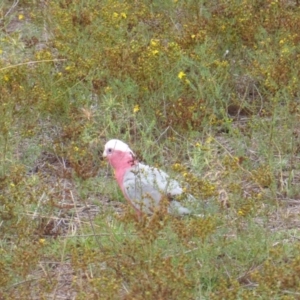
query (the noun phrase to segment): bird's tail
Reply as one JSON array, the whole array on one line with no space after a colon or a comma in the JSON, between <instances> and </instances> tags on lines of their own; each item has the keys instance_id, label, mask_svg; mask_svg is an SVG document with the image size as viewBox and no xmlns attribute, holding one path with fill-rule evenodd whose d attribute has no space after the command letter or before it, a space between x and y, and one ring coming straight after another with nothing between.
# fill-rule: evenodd
<instances>
[{"instance_id":1,"label":"bird's tail","mask_svg":"<svg viewBox=\"0 0 300 300\"><path fill-rule=\"evenodd\" d=\"M184 207L177 201L171 201L170 206L169 204L168 212L173 215L190 215L191 213L192 212L188 209Z\"/></svg>"}]
</instances>

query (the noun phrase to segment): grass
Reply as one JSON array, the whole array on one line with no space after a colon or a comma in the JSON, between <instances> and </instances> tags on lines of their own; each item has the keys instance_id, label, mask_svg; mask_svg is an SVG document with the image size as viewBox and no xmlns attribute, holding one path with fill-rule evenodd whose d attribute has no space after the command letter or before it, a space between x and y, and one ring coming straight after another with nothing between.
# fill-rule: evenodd
<instances>
[{"instance_id":1,"label":"grass","mask_svg":"<svg viewBox=\"0 0 300 300\"><path fill-rule=\"evenodd\" d=\"M300 13L298 1L163 1L82 1L55 0L51 1L5 1L0 4L0 215L0 299L296 299L300 297L299 267L299 83L299 29ZM113 178L112 169L100 158L105 142L111 138L119 138L130 144L140 160L163 169L182 182L187 191L196 197L196 202L185 204L204 217L175 218L155 215L139 222L126 203Z\"/></svg>"}]
</instances>

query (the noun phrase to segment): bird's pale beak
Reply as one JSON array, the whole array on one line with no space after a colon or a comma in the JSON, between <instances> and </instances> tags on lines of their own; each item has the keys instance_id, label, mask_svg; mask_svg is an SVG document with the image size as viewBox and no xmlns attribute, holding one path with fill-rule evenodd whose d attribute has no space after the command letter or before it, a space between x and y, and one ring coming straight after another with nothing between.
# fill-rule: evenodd
<instances>
[{"instance_id":1,"label":"bird's pale beak","mask_svg":"<svg viewBox=\"0 0 300 300\"><path fill-rule=\"evenodd\" d=\"M105 158L107 157L107 156L105 149L102 156Z\"/></svg>"}]
</instances>

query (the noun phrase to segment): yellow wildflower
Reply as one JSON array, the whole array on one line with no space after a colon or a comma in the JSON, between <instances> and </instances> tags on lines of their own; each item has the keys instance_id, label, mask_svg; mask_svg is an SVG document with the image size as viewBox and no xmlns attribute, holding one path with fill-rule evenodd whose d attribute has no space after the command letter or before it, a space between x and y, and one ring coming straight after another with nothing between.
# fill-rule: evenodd
<instances>
[{"instance_id":1,"label":"yellow wildflower","mask_svg":"<svg viewBox=\"0 0 300 300\"><path fill-rule=\"evenodd\" d=\"M205 144L211 144L213 140L214 140L212 136L208 136L205 142Z\"/></svg>"},{"instance_id":2,"label":"yellow wildflower","mask_svg":"<svg viewBox=\"0 0 300 300\"><path fill-rule=\"evenodd\" d=\"M133 113L137 113L140 109L140 107L137 103L137 105L135 105L133 109Z\"/></svg>"},{"instance_id":3,"label":"yellow wildflower","mask_svg":"<svg viewBox=\"0 0 300 300\"><path fill-rule=\"evenodd\" d=\"M179 169L181 165L179 163L175 163L174 165L173 163L173 169L175 170Z\"/></svg>"},{"instance_id":4,"label":"yellow wildflower","mask_svg":"<svg viewBox=\"0 0 300 300\"><path fill-rule=\"evenodd\" d=\"M121 13L121 17L124 19L128 18L127 17L126 13Z\"/></svg>"},{"instance_id":5,"label":"yellow wildflower","mask_svg":"<svg viewBox=\"0 0 300 300\"><path fill-rule=\"evenodd\" d=\"M46 240L41 238L40 240L39 238L39 243L42 245L44 245Z\"/></svg>"},{"instance_id":6,"label":"yellow wildflower","mask_svg":"<svg viewBox=\"0 0 300 300\"><path fill-rule=\"evenodd\" d=\"M19 20L23 20L24 19L24 15L23 14L19 14L18 17Z\"/></svg>"},{"instance_id":7,"label":"yellow wildflower","mask_svg":"<svg viewBox=\"0 0 300 300\"><path fill-rule=\"evenodd\" d=\"M157 39L151 39L150 43L152 47L153 46L154 47L158 45L159 40Z\"/></svg>"},{"instance_id":8,"label":"yellow wildflower","mask_svg":"<svg viewBox=\"0 0 300 300\"><path fill-rule=\"evenodd\" d=\"M114 18L116 18L120 15L118 13L114 12L113 15Z\"/></svg>"},{"instance_id":9,"label":"yellow wildflower","mask_svg":"<svg viewBox=\"0 0 300 300\"><path fill-rule=\"evenodd\" d=\"M182 79L187 75L182 71L181 70L178 74L178 78L181 79Z\"/></svg>"},{"instance_id":10,"label":"yellow wildflower","mask_svg":"<svg viewBox=\"0 0 300 300\"><path fill-rule=\"evenodd\" d=\"M245 212L243 210L239 210L238 213L238 215L243 216L245 216Z\"/></svg>"}]
</instances>

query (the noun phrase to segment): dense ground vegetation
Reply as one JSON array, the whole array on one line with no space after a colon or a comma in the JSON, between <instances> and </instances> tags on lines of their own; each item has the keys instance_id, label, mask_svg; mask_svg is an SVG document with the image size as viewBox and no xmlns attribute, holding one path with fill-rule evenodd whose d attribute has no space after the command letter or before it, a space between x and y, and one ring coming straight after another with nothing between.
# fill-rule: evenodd
<instances>
[{"instance_id":1,"label":"dense ground vegetation","mask_svg":"<svg viewBox=\"0 0 300 300\"><path fill-rule=\"evenodd\" d=\"M0 299L283 299L300 299L300 293L300 205L300 141L300 2L291 0L211 0L122 1L108 0L15 0L0 2L0 290ZM181 181L186 190L197 198L197 202L185 204L203 217L178 218L156 215L138 221L126 204L114 181L112 171L101 158L104 144L109 138L119 138L130 144L143 162L160 167Z\"/></svg>"}]
</instances>

